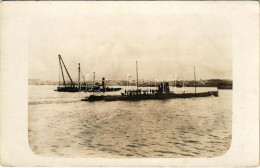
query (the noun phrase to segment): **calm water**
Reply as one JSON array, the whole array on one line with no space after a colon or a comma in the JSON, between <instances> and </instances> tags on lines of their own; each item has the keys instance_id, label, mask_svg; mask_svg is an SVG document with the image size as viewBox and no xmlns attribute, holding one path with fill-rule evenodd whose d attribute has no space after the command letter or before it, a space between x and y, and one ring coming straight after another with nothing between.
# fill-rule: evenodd
<instances>
[{"instance_id":1,"label":"calm water","mask_svg":"<svg viewBox=\"0 0 260 168\"><path fill-rule=\"evenodd\" d=\"M79 100L85 97L87 93L61 93L52 91L57 87L44 85L40 86L34 85L29 85L29 143L32 150L37 154L44 156L71 157L157 157L161 158L184 157L210 157L219 156L225 153L229 148L231 142L232 122L232 90L219 90L219 97L213 97L182 99L156 100L147 100L135 102L118 101L114 102L84 102ZM216 88L197 88L198 91L216 90ZM186 92L193 92L194 88L186 88ZM182 92L182 88L177 88L177 92Z\"/></svg>"}]
</instances>

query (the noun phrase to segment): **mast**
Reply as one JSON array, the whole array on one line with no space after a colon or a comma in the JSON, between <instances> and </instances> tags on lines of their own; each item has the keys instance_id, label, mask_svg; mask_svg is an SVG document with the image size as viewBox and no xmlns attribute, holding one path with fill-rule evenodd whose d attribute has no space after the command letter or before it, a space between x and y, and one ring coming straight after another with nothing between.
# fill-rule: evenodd
<instances>
[{"instance_id":1,"label":"mast","mask_svg":"<svg viewBox=\"0 0 260 168\"><path fill-rule=\"evenodd\" d=\"M59 87L60 85L60 67L58 68L59 72ZM60 60L59 62L59 67L60 65Z\"/></svg>"},{"instance_id":2,"label":"mast","mask_svg":"<svg viewBox=\"0 0 260 168\"><path fill-rule=\"evenodd\" d=\"M78 70L78 84L80 81L80 63L77 65L79 65Z\"/></svg>"},{"instance_id":3,"label":"mast","mask_svg":"<svg viewBox=\"0 0 260 168\"><path fill-rule=\"evenodd\" d=\"M62 57L61 59L61 55L60 58L66 71L66 72L69 77L71 82L71 86L75 87L74 86L74 84L72 80L66 67L64 63Z\"/></svg>"},{"instance_id":4,"label":"mast","mask_svg":"<svg viewBox=\"0 0 260 168\"><path fill-rule=\"evenodd\" d=\"M136 60L136 72L137 82L136 87L137 85L137 91L138 89L138 62Z\"/></svg>"},{"instance_id":5,"label":"mast","mask_svg":"<svg viewBox=\"0 0 260 168\"><path fill-rule=\"evenodd\" d=\"M194 73L195 83L194 87L195 85L195 95L196 93L196 76L195 69L195 65L194 67Z\"/></svg>"},{"instance_id":6,"label":"mast","mask_svg":"<svg viewBox=\"0 0 260 168\"><path fill-rule=\"evenodd\" d=\"M93 88L95 84L95 72L93 72Z\"/></svg>"},{"instance_id":7,"label":"mast","mask_svg":"<svg viewBox=\"0 0 260 168\"><path fill-rule=\"evenodd\" d=\"M62 67L61 63L61 59L62 59L60 55L58 55L59 59L59 62L62 74L63 80L63 84L66 88L66 86L65 80Z\"/></svg>"}]
</instances>

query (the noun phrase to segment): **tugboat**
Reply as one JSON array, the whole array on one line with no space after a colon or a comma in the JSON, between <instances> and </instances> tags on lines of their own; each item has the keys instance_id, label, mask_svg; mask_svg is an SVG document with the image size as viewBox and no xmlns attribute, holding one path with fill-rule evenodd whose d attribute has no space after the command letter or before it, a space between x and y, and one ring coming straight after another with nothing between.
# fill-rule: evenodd
<instances>
[{"instance_id":1,"label":"tugboat","mask_svg":"<svg viewBox=\"0 0 260 168\"><path fill-rule=\"evenodd\" d=\"M120 91L121 89L122 88L106 87L106 84L105 79L103 76L102 80L102 84L101 85L96 83L97 84L93 84L93 86L88 88L88 89L84 91L86 92L104 92L102 93L109 92Z\"/></svg>"}]
</instances>

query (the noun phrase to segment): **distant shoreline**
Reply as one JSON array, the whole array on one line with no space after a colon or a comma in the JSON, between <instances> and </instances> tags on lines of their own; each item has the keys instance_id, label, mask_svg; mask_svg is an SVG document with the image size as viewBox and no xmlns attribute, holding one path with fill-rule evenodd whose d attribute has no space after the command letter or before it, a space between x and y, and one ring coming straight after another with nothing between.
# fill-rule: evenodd
<instances>
[{"instance_id":1,"label":"distant shoreline","mask_svg":"<svg viewBox=\"0 0 260 168\"><path fill-rule=\"evenodd\" d=\"M201 80L196 81L196 87L216 87L223 86L221 87L230 86L232 87L233 83L233 81L229 79L211 79L205 80L199 79ZM176 86L181 88L184 84L185 87L194 87L195 81L193 80L186 80L184 81L180 80L176 80L176 84L175 81L173 81L169 82L170 86ZM28 85L59 85L59 82L50 81L46 80L46 81L39 79L29 79L28 81ZM126 86L130 83L126 80L108 80L110 81L106 81L106 86ZM152 87L157 86L162 82L160 81L156 81L143 80L143 81L139 83L139 87L146 86L150 86ZM136 82L135 81L131 81L130 86L136 86ZM91 85L93 84L93 81L87 81L88 84ZM100 84L100 80L96 80L96 85ZM73 84L77 85L77 81ZM70 83L68 82L67 82L65 83Z\"/></svg>"}]
</instances>

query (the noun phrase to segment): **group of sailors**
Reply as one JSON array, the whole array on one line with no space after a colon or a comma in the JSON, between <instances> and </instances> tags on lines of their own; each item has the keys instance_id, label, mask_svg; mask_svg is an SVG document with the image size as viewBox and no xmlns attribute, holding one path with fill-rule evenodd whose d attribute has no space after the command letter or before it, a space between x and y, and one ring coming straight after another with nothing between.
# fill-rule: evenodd
<instances>
[{"instance_id":1,"label":"group of sailors","mask_svg":"<svg viewBox=\"0 0 260 168\"><path fill-rule=\"evenodd\" d=\"M125 90L125 93L123 94L128 95L136 95L145 94L143 95L148 94L153 94L157 93L157 90L152 89L148 89L144 90L139 89L137 90Z\"/></svg>"}]
</instances>

